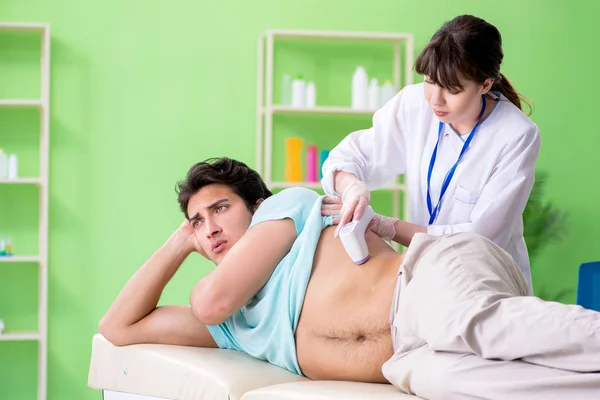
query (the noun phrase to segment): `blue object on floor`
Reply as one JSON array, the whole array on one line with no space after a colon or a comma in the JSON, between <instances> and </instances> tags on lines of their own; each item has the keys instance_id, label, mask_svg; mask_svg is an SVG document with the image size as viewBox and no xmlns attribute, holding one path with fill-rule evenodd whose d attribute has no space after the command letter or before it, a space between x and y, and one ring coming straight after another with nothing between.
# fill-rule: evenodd
<instances>
[{"instance_id":1,"label":"blue object on floor","mask_svg":"<svg viewBox=\"0 0 600 400\"><path fill-rule=\"evenodd\" d=\"M580 265L579 271L577 297L577 304L589 309L600 311L600 261L598 262L589 262Z\"/></svg>"}]
</instances>

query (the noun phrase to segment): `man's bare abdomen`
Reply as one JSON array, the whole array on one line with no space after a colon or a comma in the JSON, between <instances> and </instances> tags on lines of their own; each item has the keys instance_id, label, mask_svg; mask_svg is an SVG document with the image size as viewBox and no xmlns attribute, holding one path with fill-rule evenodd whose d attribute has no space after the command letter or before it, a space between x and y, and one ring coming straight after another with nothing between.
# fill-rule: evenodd
<instances>
[{"instance_id":1,"label":"man's bare abdomen","mask_svg":"<svg viewBox=\"0 0 600 400\"><path fill-rule=\"evenodd\" d=\"M307 290L296 334L297 358L303 374L312 379L343 380L374 382L386 382L381 371L382 364L393 355L389 323L389 313L397 279L397 272L402 259L402 254L397 253L375 234L369 232L366 238L372 258L366 263L360 266L355 265L345 252L339 239L333 237L333 226L322 232L316 252L311 278Z\"/></svg>"}]
</instances>

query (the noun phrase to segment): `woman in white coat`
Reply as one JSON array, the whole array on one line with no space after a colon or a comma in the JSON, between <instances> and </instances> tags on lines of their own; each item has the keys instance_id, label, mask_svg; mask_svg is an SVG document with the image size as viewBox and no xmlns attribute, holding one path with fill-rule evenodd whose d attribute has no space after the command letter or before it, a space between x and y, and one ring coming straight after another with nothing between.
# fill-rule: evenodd
<instances>
[{"instance_id":1,"label":"woman in white coat","mask_svg":"<svg viewBox=\"0 0 600 400\"><path fill-rule=\"evenodd\" d=\"M361 217L370 200L370 191L380 187L398 174L406 174L409 205L408 222L378 215L371 229L384 238L408 246L414 234L420 232L438 236L458 232L474 232L489 238L513 256L531 286L529 258L523 235L522 214L534 183L534 169L540 146L540 135L537 127L521 109L521 98L500 70L503 55L501 34L494 26L475 16L463 15L445 23L435 34L416 60L416 71L424 76L424 83L406 86L391 100L375 113L372 128L352 133L333 149L323 166L322 186L328 196L323 207L323 215L341 215L336 236L342 224Z\"/></svg>"}]
</instances>

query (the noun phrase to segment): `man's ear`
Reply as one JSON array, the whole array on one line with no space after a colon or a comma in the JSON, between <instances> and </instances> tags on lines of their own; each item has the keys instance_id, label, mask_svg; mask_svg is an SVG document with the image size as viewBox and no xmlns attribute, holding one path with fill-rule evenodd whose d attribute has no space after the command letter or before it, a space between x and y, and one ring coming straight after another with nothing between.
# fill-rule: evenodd
<instances>
[{"instance_id":1,"label":"man's ear","mask_svg":"<svg viewBox=\"0 0 600 400\"><path fill-rule=\"evenodd\" d=\"M253 210L256 211L260 205L264 200L265 199L261 198L257 200L254 206Z\"/></svg>"}]
</instances>

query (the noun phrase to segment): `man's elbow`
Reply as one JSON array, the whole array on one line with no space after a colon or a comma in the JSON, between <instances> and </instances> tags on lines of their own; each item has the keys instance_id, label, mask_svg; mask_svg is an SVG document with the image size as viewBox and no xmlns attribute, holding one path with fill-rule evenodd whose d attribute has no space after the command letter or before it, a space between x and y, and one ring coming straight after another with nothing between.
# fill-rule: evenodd
<instances>
[{"instance_id":1,"label":"man's elbow","mask_svg":"<svg viewBox=\"0 0 600 400\"><path fill-rule=\"evenodd\" d=\"M131 344L128 338L124 328L119 327L106 320L106 318L102 318L98 326L99 331L105 339L106 339L112 344L116 346L123 346Z\"/></svg>"},{"instance_id":2,"label":"man's elbow","mask_svg":"<svg viewBox=\"0 0 600 400\"><path fill-rule=\"evenodd\" d=\"M201 294L193 292L190 298L190 303L193 313L199 321L205 325L218 325L226 321L233 313L228 303L221 298L211 294L209 290Z\"/></svg>"}]
</instances>

